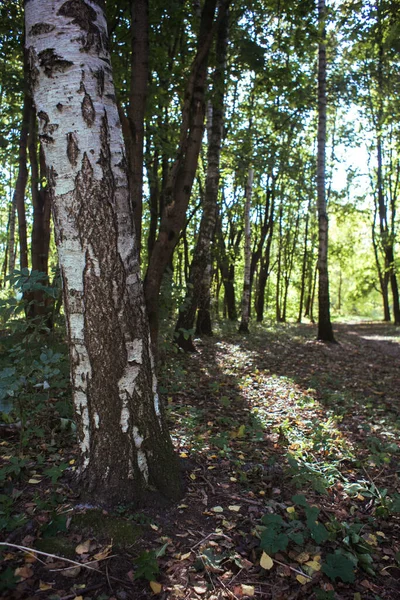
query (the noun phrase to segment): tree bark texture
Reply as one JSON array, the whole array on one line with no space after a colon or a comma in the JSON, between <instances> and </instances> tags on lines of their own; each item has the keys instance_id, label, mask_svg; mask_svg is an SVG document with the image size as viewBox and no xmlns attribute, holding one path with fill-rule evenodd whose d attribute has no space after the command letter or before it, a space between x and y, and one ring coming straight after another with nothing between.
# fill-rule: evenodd
<instances>
[{"instance_id":1,"label":"tree bark texture","mask_svg":"<svg viewBox=\"0 0 400 600\"><path fill-rule=\"evenodd\" d=\"M70 356L72 385L81 454L79 478L84 495L95 504L141 501L152 489L175 499L179 494L179 481L174 454L158 395L139 271L126 171L126 159L111 72L106 22L100 3L89 0L26 0L26 27L33 95L39 122L38 131L46 162L62 281Z\"/></svg>"},{"instance_id":2,"label":"tree bark texture","mask_svg":"<svg viewBox=\"0 0 400 600\"><path fill-rule=\"evenodd\" d=\"M200 224L199 233L190 268L189 281L185 299L180 311L175 330L176 341L179 346L186 351L194 351L193 336L193 330L197 307L202 306L202 318L198 322L198 327L209 330L211 324L209 308L209 291L211 283L211 246L215 233L220 172L220 159L223 124L226 60L228 39L228 26L229 18L227 10L218 24L216 46L216 67L214 72L209 133L208 140L206 181L202 216Z\"/></svg>"},{"instance_id":3,"label":"tree bark texture","mask_svg":"<svg viewBox=\"0 0 400 600\"><path fill-rule=\"evenodd\" d=\"M318 320L318 339L324 341L335 342L330 315L329 281L328 268L328 221L326 197L325 169L326 147L327 95L326 90L326 33L325 29L326 13L326 7L325 0L318 0L318 20L320 31L320 38L318 52L318 120L317 183L318 228L319 234L318 257L319 285L318 294L318 305L319 309Z\"/></svg>"},{"instance_id":4,"label":"tree bark texture","mask_svg":"<svg viewBox=\"0 0 400 600\"><path fill-rule=\"evenodd\" d=\"M18 172L13 201L17 209L19 242L19 260L21 269L28 268L28 254L27 231L25 204L25 193L28 179L27 158L28 133L29 129L29 122L31 107L31 100L28 93L25 90L23 108L21 129L19 145L18 166Z\"/></svg>"},{"instance_id":5,"label":"tree bark texture","mask_svg":"<svg viewBox=\"0 0 400 600\"><path fill-rule=\"evenodd\" d=\"M138 250L140 256L142 229L143 166L144 160L144 126L146 105L148 90L149 66L149 47L148 0L132 0L131 6L132 47L131 62L131 77L128 116L129 133L127 146L128 170L130 189Z\"/></svg>"},{"instance_id":6,"label":"tree bark texture","mask_svg":"<svg viewBox=\"0 0 400 600\"><path fill-rule=\"evenodd\" d=\"M250 294L250 287L251 283L250 279L251 275L251 225L250 220L251 202L254 174L253 168L249 168L248 177L246 188L246 197L244 215L244 277L241 312L241 322L239 328L239 332L244 333L249 333Z\"/></svg>"},{"instance_id":7,"label":"tree bark texture","mask_svg":"<svg viewBox=\"0 0 400 600\"><path fill-rule=\"evenodd\" d=\"M163 208L158 237L155 243L150 259L145 279L144 286L147 310L149 318L151 337L154 351L156 351L159 325L158 321L159 295L163 275L178 241L180 232L185 224L186 214L197 166L204 128L205 104L205 98L208 58L213 37L213 28L216 5L216 0L205 0L202 12L196 55L192 67L186 90L182 116L180 139L177 156L170 170L166 187L163 193Z\"/></svg>"}]
</instances>

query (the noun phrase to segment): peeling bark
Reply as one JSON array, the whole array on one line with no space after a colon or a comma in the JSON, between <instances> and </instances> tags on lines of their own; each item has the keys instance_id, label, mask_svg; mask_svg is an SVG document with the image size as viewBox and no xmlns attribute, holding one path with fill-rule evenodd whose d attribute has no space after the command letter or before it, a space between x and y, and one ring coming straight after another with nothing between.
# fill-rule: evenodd
<instances>
[{"instance_id":1,"label":"peeling bark","mask_svg":"<svg viewBox=\"0 0 400 600\"><path fill-rule=\"evenodd\" d=\"M106 505L121 502L139 502L152 490L176 499L180 488L176 462L157 392L154 364L149 346L149 333L134 241L134 230L127 182L125 154L110 65L106 24L100 3L89 0L29 0L26 7L27 46L30 58L34 99L39 120L39 137L42 141L47 169L62 281L71 364L71 376L81 455L79 478L83 494L93 503ZM56 38L57 59L42 61L55 47ZM40 27L44 22L51 27Z\"/></svg>"}]
</instances>

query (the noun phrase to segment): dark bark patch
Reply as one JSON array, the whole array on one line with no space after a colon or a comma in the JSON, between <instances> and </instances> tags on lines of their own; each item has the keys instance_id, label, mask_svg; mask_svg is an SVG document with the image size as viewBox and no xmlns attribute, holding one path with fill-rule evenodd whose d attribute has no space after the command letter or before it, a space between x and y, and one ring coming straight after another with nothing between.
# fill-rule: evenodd
<instances>
[{"instance_id":1,"label":"dark bark patch","mask_svg":"<svg viewBox=\"0 0 400 600\"><path fill-rule=\"evenodd\" d=\"M82 45L82 51L88 52L92 47L99 51L104 47L104 37L95 23L97 16L96 11L83 0L69 0L60 7L58 14L71 19L71 22L81 28L87 34L78 39Z\"/></svg>"},{"instance_id":2,"label":"dark bark patch","mask_svg":"<svg viewBox=\"0 0 400 600\"><path fill-rule=\"evenodd\" d=\"M44 50L38 54L39 64L44 70L45 76L52 77L54 72L64 72L74 64L72 62L64 59L60 56L56 54L55 50L53 48L49 48Z\"/></svg>"},{"instance_id":3,"label":"dark bark patch","mask_svg":"<svg viewBox=\"0 0 400 600\"><path fill-rule=\"evenodd\" d=\"M36 36L42 34L48 33L54 30L55 26L51 24L47 23L35 23L37 24L33 25L30 31L30 36Z\"/></svg>"},{"instance_id":4,"label":"dark bark patch","mask_svg":"<svg viewBox=\"0 0 400 600\"><path fill-rule=\"evenodd\" d=\"M68 133L67 136L67 154L69 161L74 168L77 164L77 160L79 152L79 148L77 142L76 137L74 133Z\"/></svg>"},{"instance_id":5,"label":"dark bark patch","mask_svg":"<svg viewBox=\"0 0 400 600\"><path fill-rule=\"evenodd\" d=\"M93 103L90 96L89 96L86 92L82 102L82 116L88 127L90 127L93 125L95 118L95 111Z\"/></svg>"},{"instance_id":6,"label":"dark bark patch","mask_svg":"<svg viewBox=\"0 0 400 600\"><path fill-rule=\"evenodd\" d=\"M104 92L104 87L105 81L104 70L102 69L97 69L93 74L96 79L97 83L97 91L99 96L102 97Z\"/></svg>"}]
</instances>

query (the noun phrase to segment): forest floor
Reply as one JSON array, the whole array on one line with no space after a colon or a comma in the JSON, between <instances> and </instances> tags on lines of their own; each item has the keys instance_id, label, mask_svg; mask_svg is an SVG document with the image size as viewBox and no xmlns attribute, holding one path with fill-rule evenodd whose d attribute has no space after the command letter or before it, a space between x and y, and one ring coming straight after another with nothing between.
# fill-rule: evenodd
<instances>
[{"instance_id":1,"label":"forest floor","mask_svg":"<svg viewBox=\"0 0 400 600\"><path fill-rule=\"evenodd\" d=\"M63 443L31 445L20 457L18 436L13 428L2 430L0 474L6 491L0 498L0 540L4 541L0 579L0 597L15 600L137 600L149 598L222 600L254 597L275 600L394 600L400 597L400 330L380 323L334 324L337 345L316 342L314 325L253 326L251 335L244 336L226 328L213 337L197 342L197 354L171 353L166 360L159 380L185 481L185 495L177 505L137 510L125 505L114 513L82 506L70 478L77 452L65 433ZM40 554L19 547L38 549Z\"/></svg>"}]
</instances>

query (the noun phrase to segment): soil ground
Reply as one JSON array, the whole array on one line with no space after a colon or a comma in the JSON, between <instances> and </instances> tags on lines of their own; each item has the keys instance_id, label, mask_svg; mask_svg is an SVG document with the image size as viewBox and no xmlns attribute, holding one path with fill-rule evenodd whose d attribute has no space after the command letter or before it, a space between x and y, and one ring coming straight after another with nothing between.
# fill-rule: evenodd
<instances>
[{"instance_id":1,"label":"soil ground","mask_svg":"<svg viewBox=\"0 0 400 600\"><path fill-rule=\"evenodd\" d=\"M225 330L207 339L196 341L198 352L189 355L174 353L167 357L160 377L161 391L167 407L173 438L181 460L185 492L179 505L138 509L126 506L112 513L79 505L79 491L72 487L67 472L54 484L42 474L32 448L22 474L5 480L5 490L14 502L4 518L22 518L20 526L0 534L9 545L2 548L2 597L9 599L99 600L180 599L258 598L276 600L312 599L323 600L394 600L400 597L400 488L399 484L400 372L400 331L392 326L379 323L334 324L337 345L316 342L314 325L253 326L250 336ZM19 453L17 434L11 430L5 434L0 446L3 466ZM47 457L45 466L74 463L76 447L66 445ZM22 551L13 545L39 549L43 554ZM62 556L77 563L64 563Z\"/></svg>"}]
</instances>

